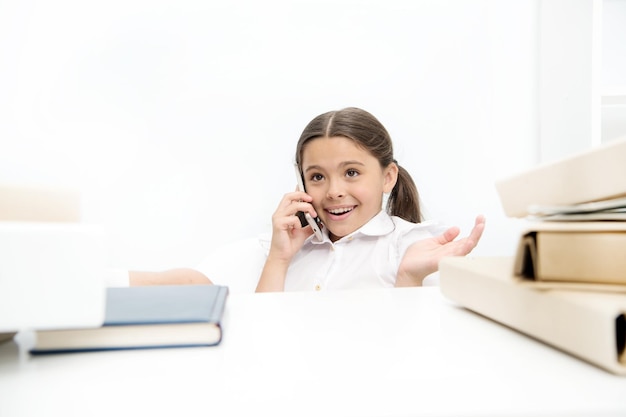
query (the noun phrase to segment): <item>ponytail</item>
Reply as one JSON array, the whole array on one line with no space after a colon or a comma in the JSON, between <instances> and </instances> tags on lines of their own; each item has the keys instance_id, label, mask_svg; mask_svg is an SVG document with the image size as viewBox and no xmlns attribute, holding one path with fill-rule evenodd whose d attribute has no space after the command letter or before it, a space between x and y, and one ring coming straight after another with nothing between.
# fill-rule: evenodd
<instances>
[{"instance_id":1,"label":"ponytail","mask_svg":"<svg viewBox=\"0 0 626 417\"><path fill-rule=\"evenodd\" d=\"M391 215L397 216L413 223L419 223L423 220L420 208L419 196L416 185L408 172L394 161L398 167L398 178L396 184L388 197L386 210Z\"/></svg>"}]
</instances>

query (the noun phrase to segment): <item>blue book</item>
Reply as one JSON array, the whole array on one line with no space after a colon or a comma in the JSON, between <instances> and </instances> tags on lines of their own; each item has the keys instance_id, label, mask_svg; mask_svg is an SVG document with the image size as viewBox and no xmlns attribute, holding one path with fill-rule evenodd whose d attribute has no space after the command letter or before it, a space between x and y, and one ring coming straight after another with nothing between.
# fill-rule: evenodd
<instances>
[{"instance_id":1,"label":"blue book","mask_svg":"<svg viewBox=\"0 0 626 417\"><path fill-rule=\"evenodd\" d=\"M128 349L204 346L218 345L222 338L221 322L228 293L228 287L217 285L168 285L118 288L107 288L105 320L101 327L89 328L40 330L35 333L34 344L29 351L33 354Z\"/></svg>"}]
</instances>

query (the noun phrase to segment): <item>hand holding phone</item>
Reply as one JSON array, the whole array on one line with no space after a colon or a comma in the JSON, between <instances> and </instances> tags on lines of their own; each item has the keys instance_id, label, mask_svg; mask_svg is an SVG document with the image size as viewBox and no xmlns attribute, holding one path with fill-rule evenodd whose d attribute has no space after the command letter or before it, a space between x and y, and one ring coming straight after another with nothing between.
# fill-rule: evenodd
<instances>
[{"instance_id":1,"label":"hand holding phone","mask_svg":"<svg viewBox=\"0 0 626 417\"><path fill-rule=\"evenodd\" d=\"M311 227L314 233L318 240L323 240L323 234L320 227L321 222L318 217L314 219L308 212L298 212L297 214L300 219L303 226L306 225L302 221L302 216L304 216L305 220ZM306 192L305 191L303 180L301 172L297 163L295 163L294 166L296 174L298 191Z\"/></svg>"}]
</instances>

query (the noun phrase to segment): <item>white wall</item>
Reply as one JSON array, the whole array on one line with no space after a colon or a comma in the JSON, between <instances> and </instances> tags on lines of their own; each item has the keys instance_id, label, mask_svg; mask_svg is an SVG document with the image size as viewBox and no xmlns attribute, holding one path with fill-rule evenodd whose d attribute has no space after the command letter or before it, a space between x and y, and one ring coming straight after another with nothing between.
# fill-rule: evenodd
<instances>
[{"instance_id":1,"label":"white wall","mask_svg":"<svg viewBox=\"0 0 626 417\"><path fill-rule=\"evenodd\" d=\"M626 0L604 0L602 6L601 59L602 65L601 76L601 142L608 142L619 138L626 137Z\"/></svg>"},{"instance_id":2,"label":"white wall","mask_svg":"<svg viewBox=\"0 0 626 417\"><path fill-rule=\"evenodd\" d=\"M337 1L240 0L236 2L134 0L94 2L60 0L52 2L0 1L0 182L48 184L77 187L84 193L84 221L104 224L111 235L111 266L140 269L157 269L194 264L222 241L231 241L270 230L270 216L284 193L295 188L291 163L295 144L304 125L319 113L348 106L359 106L375 114L391 132L396 148L396 159L411 172L420 189L427 217L458 225L467 234L477 213L485 213L489 224L476 254L512 254L517 237L517 222L504 218L493 184L496 179L524 169L537 161L538 113L538 1L459 0L437 1Z\"/></svg>"},{"instance_id":3,"label":"white wall","mask_svg":"<svg viewBox=\"0 0 626 417\"><path fill-rule=\"evenodd\" d=\"M622 0L603 0L602 9L602 31L601 35L602 41L601 55L602 67L601 74L602 84L601 86L603 95L626 95L626 1Z\"/></svg>"}]
</instances>

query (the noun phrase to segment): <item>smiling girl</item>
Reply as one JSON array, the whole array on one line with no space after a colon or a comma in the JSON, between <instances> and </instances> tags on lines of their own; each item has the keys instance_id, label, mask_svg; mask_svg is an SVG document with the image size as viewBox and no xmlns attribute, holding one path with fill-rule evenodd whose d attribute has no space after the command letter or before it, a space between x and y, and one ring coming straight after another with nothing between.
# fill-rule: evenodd
<instances>
[{"instance_id":1,"label":"smiling girl","mask_svg":"<svg viewBox=\"0 0 626 417\"><path fill-rule=\"evenodd\" d=\"M394 159L392 141L384 126L371 114L356 107L324 113L312 120L303 131L296 148L296 161L301 171L306 192L297 191L286 193L272 217L272 236L269 250L256 291L319 290L392 287L397 286L420 286L426 276L437 271L439 261L443 256L466 255L476 246L484 229L484 218L479 215L469 236L458 240L459 228L452 227L440 234L435 225L422 221L417 189L410 175ZM316 239L310 226L302 227L297 212L306 212L320 219L323 226L323 240ZM388 195L386 209L383 210L383 195Z\"/></svg>"}]
</instances>

